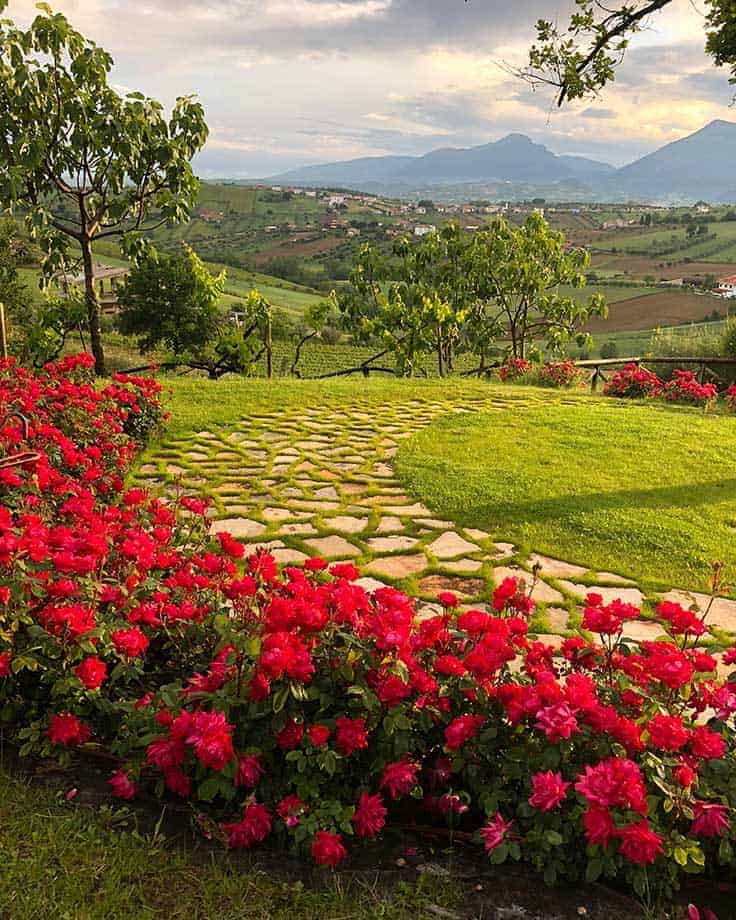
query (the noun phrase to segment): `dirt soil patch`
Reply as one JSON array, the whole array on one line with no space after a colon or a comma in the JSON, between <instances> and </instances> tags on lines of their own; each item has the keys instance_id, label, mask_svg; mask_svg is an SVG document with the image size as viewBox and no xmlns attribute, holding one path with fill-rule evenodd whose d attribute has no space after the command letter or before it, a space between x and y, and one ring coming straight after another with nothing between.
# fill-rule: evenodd
<instances>
[{"instance_id":1,"label":"dirt soil patch","mask_svg":"<svg viewBox=\"0 0 736 920\"><path fill-rule=\"evenodd\" d=\"M659 293L640 296L610 304L608 318L594 317L587 323L586 330L593 334L602 332L643 330L663 326L671 326L689 322L703 321L714 309L722 309L725 313L724 301L704 295L664 291Z\"/></svg>"}]
</instances>

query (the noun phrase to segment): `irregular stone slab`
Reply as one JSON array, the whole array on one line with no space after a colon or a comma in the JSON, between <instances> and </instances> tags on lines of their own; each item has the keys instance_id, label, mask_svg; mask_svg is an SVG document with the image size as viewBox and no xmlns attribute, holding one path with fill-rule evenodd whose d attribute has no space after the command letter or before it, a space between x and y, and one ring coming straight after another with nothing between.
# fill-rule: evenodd
<instances>
[{"instance_id":1,"label":"irregular stone slab","mask_svg":"<svg viewBox=\"0 0 736 920\"><path fill-rule=\"evenodd\" d=\"M264 520L271 522L279 522L299 517L299 514L294 512L290 509L273 507L267 507L262 510L261 514Z\"/></svg>"},{"instance_id":2,"label":"irregular stone slab","mask_svg":"<svg viewBox=\"0 0 736 920\"><path fill-rule=\"evenodd\" d=\"M339 497L336 489L332 486L328 486L319 489L315 491L315 497L321 499L336 499Z\"/></svg>"},{"instance_id":3,"label":"irregular stone slab","mask_svg":"<svg viewBox=\"0 0 736 920\"><path fill-rule=\"evenodd\" d=\"M417 539L407 536L399 535L394 536L374 537L367 540L369 548L373 551L381 553L394 552L411 549L418 543Z\"/></svg>"},{"instance_id":4,"label":"irregular stone slab","mask_svg":"<svg viewBox=\"0 0 736 920\"><path fill-rule=\"evenodd\" d=\"M471 574L481 570L483 563L480 561L467 558L454 561L448 561L444 562L443 567L447 570L461 574Z\"/></svg>"},{"instance_id":5,"label":"irregular stone slab","mask_svg":"<svg viewBox=\"0 0 736 920\"><path fill-rule=\"evenodd\" d=\"M225 532L236 538L251 538L260 536L267 528L261 523L245 518L231 518L229 519L218 520L213 522L210 529L212 533Z\"/></svg>"},{"instance_id":6,"label":"irregular stone slab","mask_svg":"<svg viewBox=\"0 0 736 920\"><path fill-rule=\"evenodd\" d=\"M465 534L474 540L485 540L489 538L490 534L482 530L473 528L464 528Z\"/></svg>"},{"instance_id":7,"label":"irregular stone slab","mask_svg":"<svg viewBox=\"0 0 736 920\"><path fill-rule=\"evenodd\" d=\"M359 483L343 482L339 487L342 493L348 495L355 495L363 493L366 489L365 485Z\"/></svg>"},{"instance_id":8,"label":"irregular stone slab","mask_svg":"<svg viewBox=\"0 0 736 920\"><path fill-rule=\"evenodd\" d=\"M736 632L736 601L720 598L716 598L711 606L706 625L716 625L730 632ZM664 595L664 599L678 603L687 609L695 602L702 613L707 609L710 602L710 596L702 593L674 590Z\"/></svg>"},{"instance_id":9,"label":"irregular stone slab","mask_svg":"<svg viewBox=\"0 0 736 920\"><path fill-rule=\"evenodd\" d=\"M323 521L325 529L331 529L352 534L361 533L367 526L368 522L367 518L348 515L339 515L334 517L324 518Z\"/></svg>"},{"instance_id":10,"label":"irregular stone slab","mask_svg":"<svg viewBox=\"0 0 736 920\"><path fill-rule=\"evenodd\" d=\"M408 498L404 496L397 496L394 494L379 494L366 497L361 502L362 505L371 506L395 505L404 501L409 502ZM394 509L386 509L390 511Z\"/></svg>"},{"instance_id":11,"label":"irregular stone slab","mask_svg":"<svg viewBox=\"0 0 736 920\"><path fill-rule=\"evenodd\" d=\"M546 645L551 646L556 651L560 650L564 641L564 637L557 634L537 634L537 641L541 642Z\"/></svg>"},{"instance_id":12,"label":"irregular stone slab","mask_svg":"<svg viewBox=\"0 0 736 920\"><path fill-rule=\"evenodd\" d=\"M303 563L308 559L308 556L302 552L289 548L282 549L278 548L272 551L272 554L277 563L284 565Z\"/></svg>"},{"instance_id":13,"label":"irregular stone slab","mask_svg":"<svg viewBox=\"0 0 736 920\"><path fill-rule=\"evenodd\" d=\"M458 556L476 552L480 550L479 546L466 540L454 531L447 531L442 534L433 541L427 548L430 553L440 559L450 559Z\"/></svg>"},{"instance_id":14,"label":"irregular stone slab","mask_svg":"<svg viewBox=\"0 0 736 920\"><path fill-rule=\"evenodd\" d=\"M368 576L364 576L353 582L367 592L371 593L382 588L387 587L386 583L370 577Z\"/></svg>"},{"instance_id":15,"label":"irregular stone slab","mask_svg":"<svg viewBox=\"0 0 736 920\"><path fill-rule=\"evenodd\" d=\"M196 435L197 438L201 438L209 440L219 440L216 434L206 430L202 430L204 431L197 432Z\"/></svg>"},{"instance_id":16,"label":"irregular stone slab","mask_svg":"<svg viewBox=\"0 0 736 920\"><path fill-rule=\"evenodd\" d=\"M422 595L435 597L442 592L451 592L462 598L468 598L480 595L488 592L488 586L485 580L481 578L464 578L460 576L431 575L424 578L419 582L419 590Z\"/></svg>"},{"instance_id":17,"label":"irregular stone slab","mask_svg":"<svg viewBox=\"0 0 736 920\"><path fill-rule=\"evenodd\" d=\"M417 575L427 567L427 561L423 554L413 554L409 555L384 557L375 559L366 566L365 570L371 573L398 579Z\"/></svg>"},{"instance_id":18,"label":"irregular stone slab","mask_svg":"<svg viewBox=\"0 0 736 920\"><path fill-rule=\"evenodd\" d=\"M494 556L495 559L500 559L514 554L515 548L514 544L503 542L496 542L493 544L495 549Z\"/></svg>"},{"instance_id":19,"label":"irregular stone slab","mask_svg":"<svg viewBox=\"0 0 736 920\"><path fill-rule=\"evenodd\" d=\"M189 451L184 454L184 456L186 459L194 461L206 461L210 458L208 454L195 451Z\"/></svg>"},{"instance_id":20,"label":"irregular stone slab","mask_svg":"<svg viewBox=\"0 0 736 920\"><path fill-rule=\"evenodd\" d=\"M561 632L568 629L569 619L569 611L563 608L551 607L547 607L546 611L546 615L552 629Z\"/></svg>"},{"instance_id":21,"label":"irregular stone slab","mask_svg":"<svg viewBox=\"0 0 736 920\"><path fill-rule=\"evenodd\" d=\"M300 535L309 536L316 535L318 532L312 524L296 522L283 524L277 531L278 534L286 536L293 535Z\"/></svg>"},{"instance_id":22,"label":"irregular stone slab","mask_svg":"<svg viewBox=\"0 0 736 920\"><path fill-rule=\"evenodd\" d=\"M402 530L404 529L404 524L400 518L388 515L381 518L376 529L377 533L390 533Z\"/></svg>"},{"instance_id":23,"label":"irregular stone slab","mask_svg":"<svg viewBox=\"0 0 736 920\"><path fill-rule=\"evenodd\" d=\"M245 433L235 432L228 436L227 440L231 442L239 444L239 446L246 448L258 448L258 442L251 440L250 441Z\"/></svg>"},{"instance_id":24,"label":"irregular stone slab","mask_svg":"<svg viewBox=\"0 0 736 920\"><path fill-rule=\"evenodd\" d=\"M529 566L539 566L541 573L553 577L572 578L585 575L589 570L584 567L559 560L535 553L532 553L529 558Z\"/></svg>"},{"instance_id":25,"label":"irregular stone slab","mask_svg":"<svg viewBox=\"0 0 736 920\"><path fill-rule=\"evenodd\" d=\"M424 527L428 527L434 529L443 529L453 527L453 522L430 518L426 519L420 519L416 521L417 524Z\"/></svg>"},{"instance_id":26,"label":"irregular stone slab","mask_svg":"<svg viewBox=\"0 0 736 920\"><path fill-rule=\"evenodd\" d=\"M371 471L373 475L380 477L393 477L393 468L385 463L377 463L372 467Z\"/></svg>"},{"instance_id":27,"label":"irregular stone slab","mask_svg":"<svg viewBox=\"0 0 736 920\"><path fill-rule=\"evenodd\" d=\"M148 463L144 464L139 468L138 473L145 475L155 474L157 471L157 466L154 464Z\"/></svg>"},{"instance_id":28,"label":"irregular stone slab","mask_svg":"<svg viewBox=\"0 0 736 920\"><path fill-rule=\"evenodd\" d=\"M348 557L353 558L359 556L361 553L360 549L342 537L334 535L324 537L309 539L304 542L318 555L327 558L343 558Z\"/></svg>"},{"instance_id":29,"label":"irregular stone slab","mask_svg":"<svg viewBox=\"0 0 736 920\"><path fill-rule=\"evenodd\" d=\"M661 624L655 622L642 620L628 620L624 622L623 636L638 642L649 641L655 641L666 636L665 632Z\"/></svg>"},{"instance_id":30,"label":"irregular stone slab","mask_svg":"<svg viewBox=\"0 0 736 920\"><path fill-rule=\"evenodd\" d=\"M329 501L292 500L288 503L298 508L317 512L338 510L340 506L339 502Z\"/></svg>"},{"instance_id":31,"label":"irregular stone slab","mask_svg":"<svg viewBox=\"0 0 736 920\"><path fill-rule=\"evenodd\" d=\"M540 603L547 603L558 604L564 601L564 596L558 591L547 584L543 581L538 579L531 594L533 600ZM509 577L521 578L525 581L527 588L531 587L533 580L533 575L518 568L506 567L500 566L493 569L493 578L497 587L503 580Z\"/></svg>"},{"instance_id":32,"label":"irregular stone slab","mask_svg":"<svg viewBox=\"0 0 736 920\"><path fill-rule=\"evenodd\" d=\"M185 474L187 471L186 469L176 464L167 464L166 469L166 473L170 475L177 476Z\"/></svg>"},{"instance_id":33,"label":"irregular stone slab","mask_svg":"<svg viewBox=\"0 0 736 920\"><path fill-rule=\"evenodd\" d=\"M248 544L244 544L245 553L246 557L255 553L259 550L264 550L268 552L272 552L277 549L281 549L285 548L285 544L279 540L273 540L271 541Z\"/></svg>"},{"instance_id":34,"label":"irregular stone slab","mask_svg":"<svg viewBox=\"0 0 736 920\"><path fill-rule=\"evenodd\" d=\"M608 604L617 599L635 606L641 606L645 599L641 591L637 588L617 587L608 587L596 585L588 586L581 585L565 580L560 579L559 584L572 595L584 599L588 594L593 593L600 595L603 599L603 604Z\"/></svg>"},{"instance_id":35,"label":"irregular stone slab","mask_svg":"<svg viewBox=\"0 0 736 920\"><path fill-rule=\"evenodd\" d=\"M386 512L393 515L411 517L427 517L430 512L422 503L418 502L411 505L403 505L386 507Z\"/></svg>"},{"instance_id":36,"label":"irregular stone slab","mask_svg":"<svg viewBox=\"0 0 736 920\"><path fill-rule=\"evenodd\" d=\"M616 574L608 572L598 572L595 577L602 581L618 585L629 586L635 586L635 582L632 580Z\"/></svg>"}]
</instances>

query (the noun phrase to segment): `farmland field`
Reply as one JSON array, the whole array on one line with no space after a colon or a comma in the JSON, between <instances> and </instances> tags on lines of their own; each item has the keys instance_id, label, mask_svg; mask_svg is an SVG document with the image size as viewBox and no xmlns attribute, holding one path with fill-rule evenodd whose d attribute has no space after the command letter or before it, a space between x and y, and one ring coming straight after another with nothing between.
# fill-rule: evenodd
<instances>
[{"instance_id":1,"label":"farmland field","mask_svg":"<svg viewBox=\"0 0 736 920\"><path fill-rule=\"evenodd\" d=\"M650 329L660 326L678 325L685 322L702 321L714 310L726 312L726 306L722 299L706 295L685 292L661 291L650 293L618 300L610 300L609 314L607 318L594 317L589 320L586 328L592 334L600 334L610 331L626 331Z\"/></svg>"}]
</instances>

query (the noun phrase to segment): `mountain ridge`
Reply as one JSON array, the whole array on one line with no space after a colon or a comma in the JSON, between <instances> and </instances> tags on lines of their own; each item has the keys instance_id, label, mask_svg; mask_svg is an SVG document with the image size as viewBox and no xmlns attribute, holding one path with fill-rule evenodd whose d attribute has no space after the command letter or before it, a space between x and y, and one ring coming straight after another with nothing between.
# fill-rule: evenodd
<instances>
[{"instance_id":1,"label":"mountain ridge","mask_svg":"<svg viewBox=\"0 0 736 920\"><path fill-rule=\"evenodd\" d=\"M496 192L512 192L514 187L523 188L526 193L538 189L587 192L589 197L604 200L638 197L645 200L691 200L734 201L736 183L733 165L736 161L736 123L717 118L690 135L671 142L619 169L605 162L577 155L557 154L523 134L514 132L496 141L467 148L444 147L416 156L375 156L302 167L277 174L265 180L270 183L333 186L373 192L381 188L398 190L405 194L460 186L487 187L502 186ZM507 198L511 194L496 194L495 197Z\"/></svg>"}]
</instances>

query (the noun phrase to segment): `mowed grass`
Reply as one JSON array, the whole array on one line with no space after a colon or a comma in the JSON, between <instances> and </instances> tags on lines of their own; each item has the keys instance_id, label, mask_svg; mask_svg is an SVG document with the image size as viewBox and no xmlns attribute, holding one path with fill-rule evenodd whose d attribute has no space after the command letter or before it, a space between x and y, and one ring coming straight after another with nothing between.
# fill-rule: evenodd
<instances>
[{"instance_id":1,"label":"mowed grass","mask_svg":"<svg viewBox=\"0 0 736 920\"><path fill-rule=\"evenodd\" d=\"M231 859L225 851L201 845L196 839L175 843L159 835L139 832L135 814L109 805L98 810L64 803L62 794L30 786L24 781L0 770L0 917L10 920L34 920L52 918L63 920L148 920L297 920L404 920L433 915L428 907L441 911L452 904L454 896L444 881L425 876L416 883L399 883L391 889L375 884L375 874L365 881L347 879L318 870L306 883L290 881L286 876L251 868L246 860Z\"/></svg>"},{"instance_id":2,"label":"mowed grass","mask_svg":"<svg viewBox=\"0 0 736 920\"><path fill-rule=\"evenodd\" d=\"M732 463L736 444L736 418L704 415L699 411L584 397L567 401L478 414L444 416L403 443L397 458L398 474L412 494L426 502L438 516L491 531L493 536L601 571L613 571L636 579L652 592L674 586L705 590L713 560L723 560L732 579L736 576L736 471Z\"/></svg>"}]
</instances>

